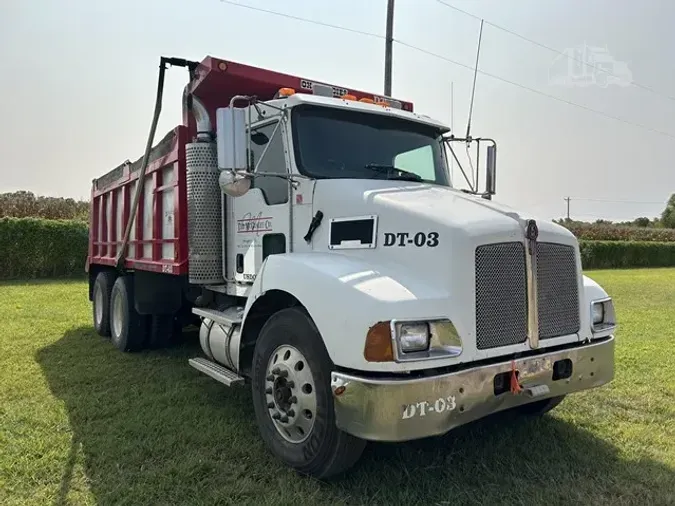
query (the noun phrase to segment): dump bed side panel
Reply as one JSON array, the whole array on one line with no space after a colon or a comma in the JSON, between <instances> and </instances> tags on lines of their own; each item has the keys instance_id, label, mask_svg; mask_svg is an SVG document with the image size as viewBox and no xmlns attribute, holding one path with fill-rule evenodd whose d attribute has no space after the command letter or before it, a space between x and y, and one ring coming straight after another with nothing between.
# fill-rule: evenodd
<instances>
[{"instance_id":1,"label":"dump bed side panel","mask_svg":"<svg viewBox=\"0 0 675 506\"><path fill-rule=\"evenodd\" d=\"M178 126L167 134L152 150L143 190L139 198L138 209L134 219L125 256L125 268L175 274L188 274L186 165L185 146L188 136L187 127ZM129 219L142 163L142 157L132 163L126 162L103 176L93 181L91 198L89 248L88 264L113 265L122 242L126 225Z\"/></svg>"}]
</instances>

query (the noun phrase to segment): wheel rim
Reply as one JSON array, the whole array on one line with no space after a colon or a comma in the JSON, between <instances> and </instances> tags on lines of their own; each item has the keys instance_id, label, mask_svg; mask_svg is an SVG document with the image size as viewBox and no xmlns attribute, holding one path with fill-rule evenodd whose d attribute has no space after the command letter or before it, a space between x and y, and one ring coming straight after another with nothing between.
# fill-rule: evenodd
<instances>
[{"instance_id":1,"label":"wheel rim","mask_svg":"<svg viewBox=\"0 0 675 506\"><path fill-rule=\"evenodd\" d=\"M123 322L123 306L121 297L115 293L113 293L112 314L111 316L113 333L114 337L118 337L122 334Z\"/></svg>"},{"instance_id":2,"label":"wheel rim","mask_svg":"<svg viewBox=\"0 0 675 506\"><path fill-rule=\"evenodd\" d=\"M103 292L100 286L95 284L94 298L95 322L97 326L101 324L103 317Z\"/></svg>"},{"instance_id":3,"label":"wheel rim","mask_svg":"<svg viewBox=\"0 0 675 506\"><path fill-rule=\"evenodd\" d=\"M312 372L304 355L294 347L288 345L284 345L277 348L271 355L266 372L265 385L265 400L270 418L280 435L286 440L292 443L301 443L309 437L313 428L317 410L316 391Z\"/></svg>"}]
</instances>

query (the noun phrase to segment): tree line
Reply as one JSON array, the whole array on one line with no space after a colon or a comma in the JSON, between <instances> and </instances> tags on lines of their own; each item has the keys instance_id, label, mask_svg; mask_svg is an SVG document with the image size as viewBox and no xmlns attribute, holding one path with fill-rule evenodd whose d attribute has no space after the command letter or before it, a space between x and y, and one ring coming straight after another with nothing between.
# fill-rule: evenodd
<instances>
[{"instance_id":1,"label":"tree line","mask_svg":"<svg viewBox=\"0 0 675 506\"><path fill-rule=\"evenodd\" d=\"M639 217L633 220L627 221L615 221L600 219L593 222L588 222L564 218L553 221L562 225L575 227L594 225L605 227L606 226L633 227L642 228L671 228L675 229L675 194L672 194L666 204L665 208L659 217L650 218L648 217Z\"/></svg>"},{"instance_id":2,"label":"tree line","mask_svg":"<svg viewBox=\"0 0 675 506\"><path fill-rule=\"evenodd\" d=\"M57 220L75 220L89 223L89 202L70 198L38 196L29 191L16 191L18 192L0 193L0 218L6 217L21 218L39 218Z\"/></svg>"}]
</instances>

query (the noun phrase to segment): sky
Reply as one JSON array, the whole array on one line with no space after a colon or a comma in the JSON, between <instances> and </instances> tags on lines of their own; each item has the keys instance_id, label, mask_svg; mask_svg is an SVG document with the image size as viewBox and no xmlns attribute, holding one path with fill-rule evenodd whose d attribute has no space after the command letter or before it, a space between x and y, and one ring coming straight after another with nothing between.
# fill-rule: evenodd
<instances>
[{"instance_id":1,"label":"sky","mask_svg":"<svg viewBox=\"0 0 675 506\"><path fill-rule=\"evenodd\" d=\"M467 15L433 0L395 0L393 96L414 102L416 111L453 124L458 134L465 134L480 22L484 20L471 135L495 138L498 144L496 200L547 219L565 215L569 195L571 218L620 220L659 215L675 186L672 153L675 149L675 62L673 58L675 2L666 0L637 2L602 0L442 0L472 15ZM152 119L159 56L176 56L198 61L209 55L343 86L382 93L386 0L235 0L236 3L375 34L371 36L253 10L219 0L157 0L102 2L87 0L0 0L0 191L30 190L37 194L88 199L92 180L126 160L141 157ZM168 72L164 103L156 139L181 122L181 94L186 75L185 69L172 69ZM577 63L568 56L608 69L623 80L605 83L608 74Z\"/></svg>"}]
</instances>

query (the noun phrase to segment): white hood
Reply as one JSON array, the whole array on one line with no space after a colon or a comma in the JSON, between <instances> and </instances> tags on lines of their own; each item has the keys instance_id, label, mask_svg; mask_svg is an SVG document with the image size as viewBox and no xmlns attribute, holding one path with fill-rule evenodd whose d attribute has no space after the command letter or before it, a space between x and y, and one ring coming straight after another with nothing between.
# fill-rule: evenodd
<instances>
[{"instance_id":1,"label":"white hood","mask_svg":"<svg viewBox=\"0 0 675 506\"><path fill-rule=\"evenodd\" d=\"M341 251L346 254L359 256L377 264L398 263L422 275L446 284L456 275L473 266L475 248L482 244L518 241L524 241L525 222L533 216L476 196L470 195L450 188L421 183L396 181L335 179L317 181L313 199L313 212L322 211L325 225L331 219L374 215L378 217L376 247L372 249L358 249ZM567 229L551 222L537 221L540 242L552 242L577 246L577 240ZM323 225L313 241L314 251L328 251L328 227ZM414 240L417 233L423 233L427 238L423 246L416 246ZM429 234L437 234L437 246L429 238ZM395 244L391 244L393 234L397 234Z\"/></svg>"}]
</instances>

